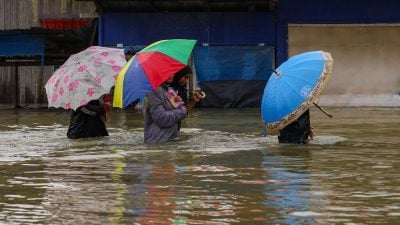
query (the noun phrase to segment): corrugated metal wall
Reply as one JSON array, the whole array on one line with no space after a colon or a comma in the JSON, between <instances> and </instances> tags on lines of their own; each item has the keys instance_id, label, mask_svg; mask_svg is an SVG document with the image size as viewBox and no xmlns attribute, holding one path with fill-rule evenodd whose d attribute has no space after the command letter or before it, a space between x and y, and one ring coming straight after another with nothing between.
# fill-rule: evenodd
<instances>
[{"instance_id":1,"label":"corrugated metal wall","mask_svg":"<svg viewBox=\"0 0 400 225\"><path fill-rule=\"evenodd\" d=\"M43 75L39 66L8 66L6 67L0 67L0 108L13 108L17 106L26 107L30 107L34 108L39 107L47 107L47 98L46 93L44 87L47 81L51 75L54 71L54 66L47 66L43 67Z\"/></svg>"},{"instance_id":2,"label":"corrugated metal wall","mask_svg":"<svg viewBox=\"0 0 400 225\"><path fill-rule=\"evenodd\" d=\"M96 16L96 7L94 3L90 1L62 0L0 0L0 30L22 30L29 29L33 27L40 27L40 19L54 19L92 17ZM54 66L44 66L42 75L40 66L0 66L0 108L14 108L15 106L30 107L47 107L47 97L45 91L44 86L48 79L54 71Z\"/></svg>"},{"instance_id":3,"label":"corrugated metal wall","mask_svg":"<svg viewBox=\"0 0 400 225\"><path fill-rule=\"evenodd\" d=\"M19 0L15 1L9 0L0 0L0 30L19 29L27 29L31 27L34 21L33 19L32 0Z\"/></svg>"},{"instance_id":4,"label":"corrugated metal wall","mask_svg":"<svg viewBox=\"0 0 400 225\"><path fill-rule=\"evenodd\" d=\"M85 14L94 14L96 10L95 2L87 1L65 0L32 0L34 3L35 9L34 11L38 12L38 17L41 18L81 18Z\"/></svg>"},{"instance_id":5,"label":"corrugated metal wall","mask_svg":"<svg viewBox=\"0 0 400 225\"><path fill-rule=\"evenodd\" d=\"M23 29L28 29L32 27L40 27L40 19L47 18L80 18L89 15L95 15L96 7L94 2L86 2L71 0L0 0L0 30Z\"/></svg>"}]
</instances>

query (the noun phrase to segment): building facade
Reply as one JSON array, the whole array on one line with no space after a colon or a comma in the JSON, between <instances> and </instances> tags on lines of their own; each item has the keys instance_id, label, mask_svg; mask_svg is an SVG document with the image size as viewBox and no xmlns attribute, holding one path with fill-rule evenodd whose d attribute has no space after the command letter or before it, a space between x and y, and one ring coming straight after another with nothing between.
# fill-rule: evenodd
<instances>
[{"instance_id":1,"label":"building facade","mask_svg":"<svg viewBox=\"0 0 400 225\"><path fill-rule=\"evenodd\" d=\"M152 1L154 5L146 6L137 1L129 1L130 5L121 6L106 0L96 0L98 7L102 7L99 38L100 44L109 46L124 45L141 47L159 39L180 38L189 38L199 40L194 55L194 64L200 85L213 94L212 99L216 102L209 102L210 107L218 105L223 107L257 105L264 85L270 74L270 69L278 66L289 57L304 51L321 50L330 52L335 60L331 78L320 99L320 105L345 106L400 106L400 67L397 63L399 59L400 7L400 2L395 0L387 0L383 2L356 0L349 1L343 0L322 1L318 0L286 0L242 1L212 1ZM240 103L249 98L253 100ZM244 57L238 57L237 53Z\"/></svg>"},{"instance_id":2,"label":"building facade","mask_svg":"<svg viewBox=\"0 0 400 225\"><path fill-rule=\"evenodd\" d=\"M28 0L11 1L0 0L0 32L0 46L10 46L10 39L25 43L22 54L20 48L0 48L0 84L3 88L0 94L0 104L21 105L28 105L34 102L47 105L43 90L43 85L56 66L69 55L89 45L99 45L140 49L156 40L177 38L196 39L197 43L191 64L195 71L194 88L201 88L207 91L208 97L203 107L259 107L263 90L273 68L277 67L289 57L304 51L321 50L330 52L334 59L333 71L331 78L320 99L319 104L329 106L400 106L400 77L399 54L400 42L398 38L400 31L400 2L396 0L386 0L382 3L374 1L356 0L332 0L328 1L312 0L222 0L151 1L129 0ZM15 61L28 55L30 60L34 60L36 64ZM82 26L70 24L78 24L82 19L87 24ZM63 20L70 21L69 26Z\"/></svg>"},{"instance_id":3,"label":"building facade","mask_svg":"<svg viewBox=\"0 0 400 225\"><path fill-rule=\"evenodd\" d=\"M29 107L47 107L47 99L44 87L47 80L57 67L61 65L70 55L79 51L93 44L97 44L97 38L95 41L97 22L96 5L92 2L81 2L73 0L0 0L0 108Z\"/></svg>"}]
</instances>

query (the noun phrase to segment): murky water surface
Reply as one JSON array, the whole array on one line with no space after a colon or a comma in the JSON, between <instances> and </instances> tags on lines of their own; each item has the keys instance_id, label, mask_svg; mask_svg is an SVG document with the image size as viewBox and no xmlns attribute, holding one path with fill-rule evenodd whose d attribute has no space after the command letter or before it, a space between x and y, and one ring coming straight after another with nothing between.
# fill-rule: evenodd
<instances>
[{"instance_id":1,"label":"murky water surface","mask_svg":"<svg viewBox=\"0 0 400 225\"><path fill-rule=\"evenodd\" d=\"M68 112L50 110L0 110L0 224L213 224L217 225L240 224L399 224L400 218L400 108L330 108L334 118L329 119L316 109L311 110L312 124L318 137L308 145L278 145L276 134L264 138L259 109L232 110L212 109L196 110L186 119L180 139L165 144L143 145L143 119L140 113L132 111L114 111L109 126L110 137L84 140L67 140L66 134L69 117Z\"/></svg>"}]
</instances>

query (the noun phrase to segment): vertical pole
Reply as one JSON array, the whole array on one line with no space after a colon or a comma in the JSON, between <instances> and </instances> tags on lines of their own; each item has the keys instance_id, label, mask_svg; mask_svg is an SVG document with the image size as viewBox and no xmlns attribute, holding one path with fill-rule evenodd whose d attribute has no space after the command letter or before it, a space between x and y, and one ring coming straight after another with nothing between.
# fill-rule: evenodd
<instances>
[{"instance_id":1,"label":"vertical pole","mask_svg":"<svg viewBox=\"0 0 400 225\"><path fill-rule=\"evenodd\" d=\"M267 123L264 123L264 132L263 136L266 137L267 135Z\"/></svg>"},{"instance_id":2,"label":"vertical pole","mask_svg":"<svg viewBox=\"0 0 400 225\"><path fill-rule=\"evenodd\" d=\"M19 68L17 64L15 64L14 69L15 69L14 74L15 72L15 107L16 109L19 105L19 99L20 95L19 86L19 75L18 70Z\"/></svg>"},{"instance_id":3,"label":"vertical pole","mask_svg":"<svg viewBox=\"0 0 400 225\"><path fill-rule=\"evenodd\" d=\"M42 86L44 75L44 65L45 57L44 52L41 57L40 75L39 76L37 87L38 87L36 91L37 94L36 99L36 104L38 108L42 102L40 101L43 99L42 96L42 92L43 86Z\"/></svg>"},{"instance_id":4,"label":"vertical pole","mask_svg":"<svg viewBox=\"0 0 400 225\"><path fill-rule=\"evenodd\" d=\"M283 63L283 62L287 60L288 56L288 25L286 22L282 22L278 21L276 25L276 67Z\"/></svg>"},{"instance_id":5,"label":"vertical pole","mask_svg":"<svg viewBox=\"0 0 400 225\"><path fill-rule=\"evenodd\" d=\"M98 23L98 44L99 46L103 46L103 16L99 16Z\"/></svg>"},{"instance_id":6,"label":"vertical pole","mask_svg":"<svg viewBox=\"0 0 400 225\"><path fill-rule=\"evenodd\" d=\"M98 28L99 21L97 20L93 27L93 29L88 45L89 43L89 46L97 45L97 43L95 44L94 42L97 28Z\"/></svg>"}]
</instances>

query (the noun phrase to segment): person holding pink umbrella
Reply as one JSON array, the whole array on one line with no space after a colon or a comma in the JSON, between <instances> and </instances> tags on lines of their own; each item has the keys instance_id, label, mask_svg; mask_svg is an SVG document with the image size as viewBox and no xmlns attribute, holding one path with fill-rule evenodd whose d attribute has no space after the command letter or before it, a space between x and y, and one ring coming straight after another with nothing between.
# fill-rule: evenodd
<instances>
[{"instance_id":1,"label":"person holding pink umbrella","mask_svg":"<svg viewBox=\"0 0 400 225\"><path fill-rule=\"evenodd\" d=\"M67 132L67 136L69 139L73 139L93 137L109 136L106 127L107 114L111 111L111 106L110 99L108 95L104 95L97 100L91 100L88 104L84 105L73 111L71 115L70 124Z\"/></svg>"},{"instance_id":2,"label":"person holding pink umbrella","mask_svg":"<svg viewBox=\"0 0 400 225\"><path fill-rule=\"evenodd\" d=\"M89 137L108 136L104 121L105 121L108 108L111 109L110 102L105 98L110 92L120 71L126 63L125 55L123 49L111 48L99 46L92 46L80 52L70 56L64 64L54 72L45 85L48 102L48 107L61 108L72 111L67 137L72 139Z\"/></svg>"}]
</instances>

